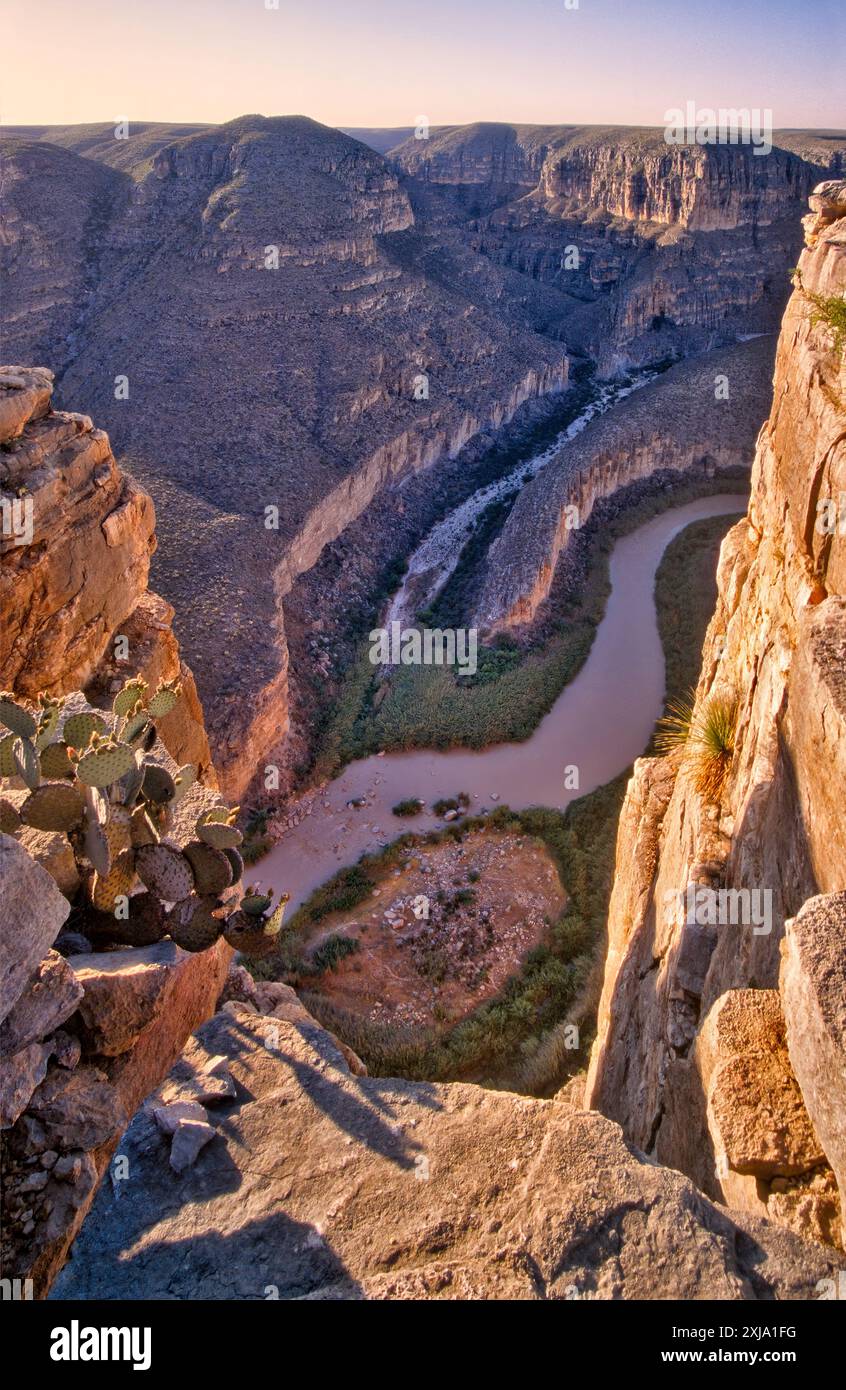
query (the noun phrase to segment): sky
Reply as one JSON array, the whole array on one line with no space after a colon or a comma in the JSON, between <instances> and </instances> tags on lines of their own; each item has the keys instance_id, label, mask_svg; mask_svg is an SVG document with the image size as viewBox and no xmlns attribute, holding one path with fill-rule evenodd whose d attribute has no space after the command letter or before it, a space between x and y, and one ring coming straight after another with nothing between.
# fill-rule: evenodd
<instances>
[{"instance_id":1,"label":"sky","mask_svg":"<svg viewBox=\"0 0 846 1390\"><path fill-rule=\"evenodd\" d=\"M423 116L433 125L487 121L662 125L665 111L694 100L699 107L769 108L774 127L846 128L846 3L842 0L568 0L452 0L105 0L3 0L5 53L0 119L3 124L54 124L130 120L218 123L254 111L267 116L301 113L337 126L410 126Z\"/></svg>"}]
</instances>

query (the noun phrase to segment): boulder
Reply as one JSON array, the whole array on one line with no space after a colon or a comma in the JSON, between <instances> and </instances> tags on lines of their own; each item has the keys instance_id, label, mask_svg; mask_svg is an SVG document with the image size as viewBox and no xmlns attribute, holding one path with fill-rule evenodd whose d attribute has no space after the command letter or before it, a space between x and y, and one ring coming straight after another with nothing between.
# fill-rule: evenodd
<instances>
[{"instance_id":1,"label":"boulder","mask_svg":"<svg viewBox=\"0 0 846 1390\"><path fill-rule=\"evenodd\" d=\"M271 1288L280 1299L806 1299L816 1297L821 1280L835 1278L842 1258L775 1225L716 1207L679 1173L659 1166L625 1144L619 1126L598 1114L466 1084L436 1084L354 1076L326 1031L253 1013L232 1003L199 1030L194 1045L210 1057L224 1056L238 1087L218 1111L218 1140L176 1178L153 1112L162 1105L161 1090L136 1115L121 1143L134 1178L118 1196L104 1184L51 1295L58 1299L122 1298L263 1299Z\"/></svg>"},{"instance_id":2,"label":"boulder","mask_svg":"<svg viewBox=\"0 0 846 1390\"><path fill-rule=\"evenodd\" d=\"M87 1051L107 1056L118 1056L131 1048L138 1037L157 1015L168 985L171 966L172 944L162 942L148 948L89 953L78 958L70 957L68 962L82 995L79 1011L84 1027L84 1040Z\"/></svg>"},{"instance_id":3,"label":"boulder","mask_svg":"<svg viewBox=\"0 0 846 1390\"><path fill-rule=\"evenodd\" d=\"M20 435L24 427L30 419L43 415L49 406L52 391L53 373L46 368L36 367L0 366L0 443L4 443Z\"/></svg>"},{"instance_id":4,"label":"boulder","mask_svg":"<svg viewBox=\"0 0 846 1390\"><path fill-rule=\"evenodd\" d=\"M49 874L10 836L0 833L0 901L2 905L0 916L0 1023L7 1017L25 989L36 967L49 950L70 910L69 904Z\"/></svg>"},{"instance_id":5,"label":"boulder","mask_svg":"<svg viewBox=\"0 0 846 1390\"><path fill-rule=\"evenodd\" d=\"M799 1175L824 1162L825 1156L808 1114L788 1057L784 1020L777 990L732 990L721 996L709 1012L696 1047L703 1059L709 1054L707 1095L709 1126L718 1160L734 1172L762 1178Z\"/></svg>"},{"instance_id":6,"label":"boulder","mask_svg":"<svg viewBox=\"0 0 846 1390\"><path fill-rule=\"evenodd\" d=\"M173 1135L181 1122L190 1120L199 1123L205 1123L208 1119L207 1113L201 1104L196 1102L186 1101L173 1101L153 1109L153 1115L162 1133Z\"/></svg>"},{"instance_id":7,"label":"boulder","mask_svg":"<svg viewBox=\"0 0 846 1390\"><path fill-rule=\"evenodd\" d=\"M0 1056L5 1057L18 1052L36 1039L43 1039L73 1014L84 993L74 972L57 951L51 950L37 966L31 979L0 1027Z\"/></svg>"},{"instance_id":8,"label":"boulder","mask_svg":"<svg viewBox=\"0 0 846 1390\"><path fill-rule=\"evenodd\" d=\"M207 1121L186 1118L179 1120L173 1134L169 1163L176 1173L181 1173L187 1168L193 1165L202 1150L215 1137L215 1130Z\"/></svg>"},{"instance_id":9,"label":"boulder","mask_svg":"<svg viewBox=\"0 0 846 1390\"><path fill-rule=\"evenodd\" d=\"M4 1057L0 1071L0 1128L6 1129L12 1126L24 1112L33 1093L45 1077L52 1050L50 1043L35 1041L24 1047L13 1055Z\"/></svg>"},{"instance_id":10,"label":"boulder","mask_svg":"<svg viewBox=\"0 0 846 1390\"><path fill-rule=\"evenodd\" d=\"M787 1044L791 1062L806 1105L838 1183L842 1209L846 1207L846 891L809 898L796 916L786 922L780 981L780 987L787 1024Z\"/></svg>"},{"instance_id":11,"label":"boulder","mask_svg":"<svg viewBox=\"0 0 846 1390\"><path fill-rule=\"evenodd\" d=\"M49 1147L61 1152L77 1149L92 1150L118 1135L126 1122L126 1113L115 1090L103 1072L93 1066L84 1066L73 1071L57 1068L51 1071L32 1096L28 1109L28 1114L42 1126Z\"/></svg>"}]
</instances>

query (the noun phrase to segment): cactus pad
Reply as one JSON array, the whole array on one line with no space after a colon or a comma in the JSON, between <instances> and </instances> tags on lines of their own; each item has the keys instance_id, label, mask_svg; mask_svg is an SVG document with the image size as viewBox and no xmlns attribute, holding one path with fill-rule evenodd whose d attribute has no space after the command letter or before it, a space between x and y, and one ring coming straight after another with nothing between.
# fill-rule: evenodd
<instances>
[{"instance_id":1,"label":"cactus pad","mask_svg":"<svg viewBox=\"0 0 846 1390\"><path fill-rule=\"evenodd\" d=\"M223 850L232 867L232 884L238 883L242 879L245 867L243 858L237 849L232 846Z\"/></svg>"},{"instance_id":2,"label":"cactus pad","mask_svg":"<svg viewBox=\"0 0 846 1390\"><path fill-rule=\"evenodd\" d=\"M194 764L188 763L179 768L174 778L176 791L174 800L177 801L181 800L196 780L197 774L197 769Z\"/></svg>"},{"instance_id":3,"label":"cactus pad","mask_svg":"<svg viewBox=\"0 0 846 1390\"><path fill-rule=\"evenodd\" d=\"M112 858L115 859L118 855L132 847L131 828L132 819L130 813L125 807L113 804L110 808L109 818L103 829L110 848Z\"/></svg>"},{"instance_id":4,"label":"cactus pad","mask_svg":"<svg viewBox=\"0 0 846 1390\"><path fill-rule=\"evenodd\" d=\"M19 829L21 825L21 818L14 804L3 797L0 801L0 833L14 835Z\"/></svg>"},{"instance_id":5,"label":"cactus pad","mask_svg":"<svg viewBox=\"0 0 846 1390\"><path fill-rule=\"evenodd\" d=\"M214 945L224 932L223 906L215 895L206 895L201 897L188 897L174 906L167 917L167 930L173 941L184 950L191 952L203 951Z\"/></svg>"},{"instance_id":6,"label":"cactus pad","mask_svg":"<svg viewBox=\"0 0 846 1390\"><path fill-rule=\"evenodd\" d=\"M40 751L47 747L57 730L64 702L40 694L39 699L40 710L37 733L35 740L36 751Z\"/></svg>"},{"instance_id":7,"label":"cactus pad","mask_svg":"<svg viewBox=\"0 0 846 1390\"><path fill-rule=\"evenodd\" d=\"M139 739L150 729L151 725L147 712L143 708L127 716L121 727L120 734L122 741L133 743Z\"/></svg>"},{"instance_id":8,"label":"cactus pad","mask_svg":"<svg viewBox=\"0 0 846 1390\"><path fill-rule=\"evenodd\" d=\"M174 781L167 769L154 763L148 763L145 768L142 789L142 794L146 800L162 804L168 803L174 799L176 791Z\"/></svg>"},{"instance_id":9,"label":"cactus pad","mask_svg":"<svg viewBox=\"0 0 846 1390\"><path fill-rule=\"evenodd\" d=\"M161 901L149 891L132 894L129 901L129 916L127 920L116 920L112 932L114 938L126 944L141 947L154 944L163 938L167 929L167 913Z\"/></svg>"},{"instance_id":10,"label":"cactus pad","mask_svg":"<svg viewBox=\"0 0 846 1390\"><path fill-rule=\"evenodd\" d=\"M65 782L45 782L32 792L21 808L21 818L27 824L39 830L55 832L67 832L80 824L85 813L85 803L83 797L75 787Z\"/></svg>"},{"instance_id":11,"label":"cactus pad","mask_svg":"<svg viewBox=\"0 0 846 1390\"><path fill-rule=\"evenodd\" d=\"M242 841L243 837L234 824L237 808L231 811L224 807L214 807L202 814L196 824L196 834L198 838L218 849L236 848Z\"/></svg>"},{"instance_id":12,"label":"cactus pad","mask_svg":"<svg viewBox=\"0 0 846 1390\"><path fill-rule=\"evenodd\" d=\"M33 739L37 731L36 720L30 712L16 701L10 693L0 693L0 722L15 734L27 739Z\"/></svg>"},{"instance_id":13,"label":"cactus pad","mask_svg":"<svg viewBox=\"0 0 846 1390\"><path fill-rule=\"evenodd\" d=\"M254 917L264 916L272 903L272 894L265 894L252 890L248 890L247 894L241 899L240 908L247 916Z\"/></svg>"},{"instance_id":14,"label":"cactus pad","mask_svg":"<svg viewBox=\"0 0 846 1390\"><path fill-rule=\"evenodd\" d=\"M115 697L112 708L116 717L125 718L130 712L134 711L146 693L148 688L147 682L141 677L137 677L126 682L122 688Z\"/></svg>"},{"instance_id":15,"label":"cactus pad","mask_svg":"<svg viewBox=\"0 0 846 1390\"><path fill-rule=\"evenodd\" d=\"M246 955L257 958L266 957L274 953L281 928L285 904L288 898L284 897L273 914L268 918L251 917L239 911L234 913L229 917L224 934L225 939L230 946Z\"/></svg>"},{"instance_id":16,"label":"cactus pad","mask_svg":"<svg viewBox=\"0 0 846 1390\"><path fill-rule=\"evenodd\" d=\"M203 895L218 895L232 884L232 866L225 853L202 841L197 840L185 845L183 852L193 870L197 892Z\"/></svg>"},{"instance_id":17,"label":"cactus pad","mask_svg":"<svg viewBox=\"0 0 846 1390\"><path fill-rule=\"evenodd\" d=\"M155 693L149 701L147 707L149 715L154 718L163 718L172 711L181 695L181 687L178 680L170 683L160 683Z\"/></svg>"},{"instance_id":18,"label":"cactus pad","mask_svg":"<svg viewBox=\"0 0 846 1390\"><path fill-rule=\"evenodd\" d=\"M156 845L142 846L136 852L136 866L138 874L144 884L166 902L177 903L191 894L194 887L194 876L189 862L179 850L172 846L162 843Z\"/></svg>"},{"instance_id":19,"label":"cactus pad","mask_svg":"<svg viewBox=\"0 0 846 1390\"><path fill-rule=\"evenodd\" d=\"M107 732L108 726L106 721L99 715L89 711L70 715L65 721L62 730L62 737L65 743L77 749L85 749L88 744L93 733L103 734Z\"/></svg>"},{"instance_id":20,"label":"cactus pad","mask_svg":"<svg viewBox=\"0 0 846 1390\"><path fill-rule=\"evenodd\" d=\"M95 873L91 888L91 902L99 912L115 913L115 901L118 896L128 896L135 880L134 857L130 851L119 856L106 875Z\"/></svg>"},{"instance_id":21,"label":"cactus pad","mask_svg":"<svg viewBox=\"0 0 846 1390\"><path fill-rule=\"evenodd\" d=\"M73 769L68 756L68 746L63 742L50 743L40 751L40 763L42 775L46 778L56 779L72 775Z\"/></svg>"},{"instance_id":22,"label":"cactus pad","mask_svg":"<svg viewBox=\"0 0 846 1390\"><path fill-rule=\"evenodd\" d=\"M89 785L101 788L106 787L117 781L133 768L135 764L134 752L128 745L112 740L106 740L92 745L79 761L76 770L79 780Z\"/></svg>"},{"instance_id":23,"label":"cactus pad","mask_svg":"<svg viewBox=\"0 0 846 1390\"><path fill-rule=\"evenodd\" d=\"M83 845L85 855L101 877L106 876L111 868L111 852L109 842L103 826L89 813L86 819L86 825Z\"/></svg>"},{"instance_id":24,"label":"cactus pad","mask_svg":"<svg viewBox=\"0 0 846 1390\"><path fill-rule=\"evenodd\" d=\"M25 783L32 792L39 786L41 778L39 759L33 744L27 737L17 737L14 742L12 751L17 773Z\"/></svg>"},{"instance_id":25,"label":"cactus pad","mask_svg":"<svg viewBox=\"0 0 846 1390\"><path fill-rule=\"evenodd\" d=\"M153 845L157 844L159 839L158 832L144 806L139 806L131 814L131 834L132 844L137 847Z\"/></svg>"},{"instance_id":26,"label":"cactus pad","mask_svg":"<svg viewBox=\"0 0 846 1390\"><path fill-rule=\"evenodd\" d=\"M0 777L13 777L17 775L17 767L14 759L13 750L16 735L9 733L0 740Z\"/></svg>"}]
</instances>

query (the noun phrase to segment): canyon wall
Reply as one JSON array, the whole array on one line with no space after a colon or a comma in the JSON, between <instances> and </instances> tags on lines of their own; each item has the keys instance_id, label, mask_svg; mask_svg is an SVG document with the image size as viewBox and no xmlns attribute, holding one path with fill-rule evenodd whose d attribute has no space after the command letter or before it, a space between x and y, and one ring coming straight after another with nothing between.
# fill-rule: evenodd
<instances>
[{"instance_id":1,"label":"canyon wall","mask_svg":"<svg viewBox=\"0 0 846 1390\"><path fill-rule=\"evenodd\" d=\"M205 727L192 673L182 658L172 628L173 608L147 587L150 559L155 549L155 514L151 497L116 464L107 433L94 427L89 416L52 409L53 373L44 368L1 367L0 376L0 495L4 523L0 543L0 686L31 699L42 691L55 696L86 687L92 696L120 687L128 675L142 674L151 686L178 677L184 686L181 705L162 721L162 738L176 762L194 761L204 781L216 785Z\"/></svg>"},{"instance_id":2,"label":"canyon wall","mask_svg":"<svg viewBox=\"0 0 846 1390\"><path fill-rule=\"evenodd\" d=\"M239 798L271 748L283 763L297 740L287 740L292 704L284 603L293 583L370 503L416 470L429 470L471 440L567 387L573 356L607 374L700 351L775 327L796 253L796 208L839 145L809 138L760 158L743 149L669 149L657 132L509 126L438 130L383 157L370 147L303 117L246 116L218 127L147 125L8 130L0 144L4 198L0 238L6 354L22 362L43 361L55 372L58 404L85 401L138 483L156 499L158 543L151 567L153 585L175 609L178 635L205 704L215 764L228 795Z\"/></svg>"},{"instance_id":3,"label":"canyon wall","mask_svg":"<svg viewBox=\"0 0 846 1390\"><path fill-rule=\"evenodd\" d=\"M498 264L517 270L545 290L547 324L559 326L571 350L588 355L605 375L733 341L738 334L776 329L788 293L787 273L798 255L798 216L811 189L828 169L842 163L846 139L795 139L791 133L766 156L742 145L668 145L659 129L479 125L434 131L428 140L409 139L391 154L423 202L450 208L473 249Z\"/></svg>"},{"instance_id":4,"label":"canyon wall","mask_svg":"<svg viewBox=\"0 0 846 1390\"><path fill-rule=\"evenodd\" d=\"M213 1011L233 952L221 939L211 950L191 955L167 940L148 947L94 950L71 913L81 880L67 835L27 824L0 838L0 1009L3 1277L29 1279L37 1296L46 1292L87 1210L128 1119L178 1055L191 1031ZM190 838L199 812L219 803L201 707L172 630L173 609L146 585L155 542L153 501L116 463L107 437L87 416L51 410L52 373L42 368L0 368L0 500L4 520L0 554L0 686L30 700L41 690L60 696L84 686L85 694L69 695L60 718L89 709L110 709L115 689L140 672L154 690L161 681L182 681L182 697L157 726L161 737L157 759L173 771L187 760L195 762L200 776L184 797L173 833L179 844ZM29 796L23 781L3 768L3 807L19 807Z\"/></svg>"},{"instance_id":5,"label":"canyon wall","mask_svg":"<svg viewBox=\"0 0 846 1390\"><path fill-rule=\"evenodd\" d=\"M587 1104L620 1122L629 1141L690 1176L713 1197L833 1242L840 1240L838 1212L846 1196L843 1141L846 1134L846 938L843 933L846 871L846 373L841 314L846 283L846 184L830 181L814 193L795 285L778 340L772 411L759 435L748 516L723 541L718 576L718 605L707 635L688 744L668 756L637 761L621 816L603 992L586 1093ZM698 731L720 709L727 714L728 774L723 786L699 778Z\"/></svg>"},{"instance_id":6,"label":"canyon wall","mask_svg":"<svg viewBox=\"0 0 846 1390\"><path fill-rule=\"evenodd\" d=\"M754 453L756 424L769 399L774 339L765 337L680 363L637 391L562 446L538 476L521 489L501 533L489 549L484 582L473 622L487 633L531 623L549 593L558 561L577 529L587 522L596 503L631 483L658 475L680 474L707 479L723 468L750 468Z\"/></svg>"},{"instance_id":7,"label":"canyon wall","mask_svg":"<svg viewBox=\"0 0 846 1390\"><path fill-rule=\"evenodd\" d=\"M464 246L439 261L417 229L409 197L385 159L356 141L304 118L248 118L171 138L142 126L124 142L107 132L59 133L62 149L19 135L2 141L6 195L0 241L7 353L29 362L34 351L55 370L61 402L82 400L107 430L118 456L156 500L159 545L152 562L153 584L176 609L178 633L206 706L215 760L223 785L236 798L249 782L264 753L283 739L288 723L288 659L282 604L292 581L380 491L408 474L457 453L478 431L507 421L524 402L561 391L568 382L568 351L529 322L511 276Z\"/></svg>"}]
</instances>

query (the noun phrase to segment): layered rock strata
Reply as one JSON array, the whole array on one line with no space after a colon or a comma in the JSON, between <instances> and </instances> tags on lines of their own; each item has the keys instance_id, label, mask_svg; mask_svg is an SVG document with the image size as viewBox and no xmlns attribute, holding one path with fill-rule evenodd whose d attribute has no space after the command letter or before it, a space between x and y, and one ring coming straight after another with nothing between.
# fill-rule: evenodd
<instances>
[{"instance_id":1,"label":"layered rock strata","mask_svg":"<svg viewBox=\"0 0 846 1390\"><path fill-rule=\"evenodd\" d=\"M289 718L283 600L294 579L386 487L457 452L480 430L509 419L522 403L566 387L569 355L530 321L516 277L461 247L456 265L419 236L408 195L385 159L356 141L302 117L268 120L255 116L166 140L143 128L125 142L89 131L80 133L79 153L18 137L4 141L7 216L0 254L7 310L6 350L24 360L37 349L59 374L63 400L82 399L108 430L118 454L157 502L159 541L153 583L177 610L180 635L208 713L216 766L228 793L237 800L265 751L285 735ZM47 317L36 314L44 274L36 274L27 248L34 242L67 290Z\"/></svg>"},{"instance_id":2,"label":"layered rock strata","mask_svg":"<svg viewBox=\"0 0 846 1390\"><path fill-rule=\"evenodd\" d=\"M718 604L705 641L693 728L717 706L733 709L729 773L721 794L698 792L694 765L686 751L636 763L620 822L604 984L586 1094L587 1104L620 1122L629 1141L693 1176L712 1195L776 1217L821 1238L837 1240L836 1187L843 1206L843 1129L846 1118L842 995L846 942L841 929L846 868L846 511L846 366L836 312L846 290L846 184L831 182L816 190L798 275L779 338L772 411L759 436L748 516L729 533L722 547L718 576Z\"/></svg>"},{"instance_id":3,"label":"layered rock strata","mask_svg":"<svg viewBox=\"0 0 846 1390\"><path fill-rule=\"evenodd\" d=\"M194 761L205 781L215 782L207 736L192 674L182 659L172 628L173 608L147 588L150 560L155 548L155 514L151 497L116 464L107 433L94 427L89 416L51 409L53 374L45 368L0 367L0 505L4 524L0 544L0 685L30 699L42 691L55 695L87 687L93 699L119 687L129 674L142 674L150 685L180 677L184 698L160 726L163 740L177 762Z\"/></svg>"},{"instance_id":4,"label":"layered rock strata","mask_svg":"<svg viewBox=\"0 0 846 1390\"><path fill-rule=\"evenodd\" d=\"M709 478L722 469L750 467L754 455L756 424L769 399L773 340L765 337L676 365L597 420L563 447L535 479L521 490L499 538L490 546L484 584L474 617L476 625L489 632L529 624L550 592L557 564L576 530L587 522L597 502L632 483L664 473Z\"/></svg>"}]
</instances>

